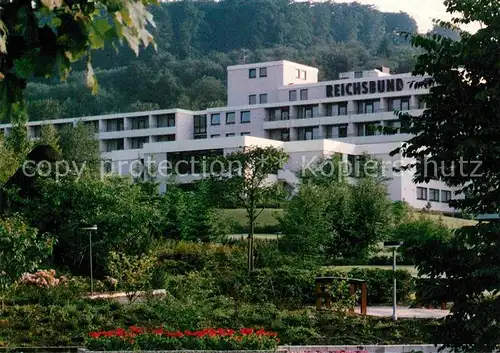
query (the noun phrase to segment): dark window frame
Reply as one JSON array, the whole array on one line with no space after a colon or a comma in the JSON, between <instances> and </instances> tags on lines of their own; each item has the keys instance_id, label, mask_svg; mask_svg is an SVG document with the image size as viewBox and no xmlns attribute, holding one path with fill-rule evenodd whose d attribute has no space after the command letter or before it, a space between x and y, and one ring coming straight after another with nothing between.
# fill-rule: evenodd
<instances>
[{"instance_id":1,"label":"dark window frame","mask_svg":"<svg viewBox=\"0 0 500 353\"><path fill-rule=\"evenodd\" d=\"M251 122L251 118L250 111L241 111L240 114L240 123L249 123ZM243 120L244 115L248 115L248 120Z\"/></svg>"},{"instance_id":2,"label":"dark window frame","mask_svg":"<svg viewBox=\"0 0 500 353\"><path fill-rule=\"evenodd\" d=\"M436 202L440 202L440 191L439 189L429 188L429 201ZM437 199L436 197L437 195Z\"/></svg>"},{"instance_id":3,"label":"dark window frame","mask_svg":"<svg viewBox=\"0 0 500 353\"><path fill-rule=\"evenodd\" d=\"M227 125L231 124L235 124L235 112L227 112L226 115L226 123ZM228 120L229 115L230 116L232 116L232 121Z\"/></svg>"},{"instance_id":4,"label":"dark window frame","mask_svg":"<svg viewBox=\"0 0 500 353\"><path fill-rule=\"evenodd\" d=\"M262 67L260 68L259 69L259 77L267 77L267 67Z\"/></svg>"},{"instance_id":5,"label":"dark window frame","mask_svg":"<svg viewBox=\"0 0 500 353\"><path fill-rule=\"evenodd\" d=\"M417 187L416 189L417 195L417 200L426 201L428 200L428 188L421 187ZM422 191L423 193L423 195L421 197L419 191Z\"/></svg>"},{"instance_id":6,"label":"dark window frame","mask_svg":"<svg viewBox=\"0 0 500 353\"><path fill-rule=\"evenodd\" d=\"M211 126L216 126L221 125L220 116L222 114L218 113L213 113L215 114L211 114ZM214 118L217 117L218 115L218 121L216 122L214 122Z\"/></svg>"},{"instance_id":7,"label":"dark window frame","mask_svg":"<svg viewBox=\"0 0 500 353\"><path fill-rule=\"evenodd\" d=\"M248 76L250 80L251 79L257 78L257 69L255 68L250 68L248 72Z\"/></svg>"}]
</instances>

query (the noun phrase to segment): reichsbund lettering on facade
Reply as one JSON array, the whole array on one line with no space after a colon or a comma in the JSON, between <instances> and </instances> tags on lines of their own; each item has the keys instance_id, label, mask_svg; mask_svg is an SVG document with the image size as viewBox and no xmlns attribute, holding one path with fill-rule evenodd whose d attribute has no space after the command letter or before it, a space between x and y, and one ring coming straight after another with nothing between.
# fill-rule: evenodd
<instances>
[{"instance_id":1,"label":"reichsbund lettering on facade","mask_svg":"<svg viewBox=\"0 0 500 353\"><path fill-rule=\"evenodd\" d=\"M329 98L334 97L338 97L358 95L374 94L379 93L393 92L404 91L404 81L401 79L387 79L385 80L371 81L343 83L339 84L329 85L326 86L326 96Z\"/></svg>"}]
</instances>

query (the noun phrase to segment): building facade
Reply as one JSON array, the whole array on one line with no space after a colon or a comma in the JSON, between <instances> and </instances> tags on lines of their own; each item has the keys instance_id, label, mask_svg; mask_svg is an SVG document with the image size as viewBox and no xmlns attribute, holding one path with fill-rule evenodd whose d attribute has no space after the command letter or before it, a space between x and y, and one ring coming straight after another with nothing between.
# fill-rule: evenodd
<instances>
[{"instance_id":1,"label":"building facade","mask_svg":"<svg viewBox=\"0 0 500 353\"><path fill-rule=\"evenodd\" d=\"M39 138L42 124L51 123L58 130L81 121L95 129L104 159L111 161L105 169L128 175L134 170L130 165L154 159L156 166L163 161L179 161L183 158L201 158L208 155L229 153L245 146L256 145L272 145L281 147L291 155L291 161L276 177L294 187L298 184L294 173L320 158L337 152L346 163L365 152L383 161L386 169L389 194L393 200L404 200L414 207L423 208L430 203L432 211L453 212L446 203L452 196L452 190L439 181L433 181L424 185L415 185L412 181L412 172L394 173L392 167L410 162L399 157L390 157L390 152L412 137L400 132L401 125L394 111L407 111L413 114L420 114L425 108L422 98L428 93L428 89L416 88L411 84L416 78L409 74L392 75L387 68L342 73L337 81L318 81L318 69L289 61L275 61L228 67L228 104L224 107L195 111L176 109L117 114L47 121L34 121L29 123L29 136ZM187 182L195 178L196 170L184 170L182 181ZM10 125L1 125L0 129L6 134L11 130ZM388 135L380 131L385 127L396 133Z\"/></svg>"}]
</instances>

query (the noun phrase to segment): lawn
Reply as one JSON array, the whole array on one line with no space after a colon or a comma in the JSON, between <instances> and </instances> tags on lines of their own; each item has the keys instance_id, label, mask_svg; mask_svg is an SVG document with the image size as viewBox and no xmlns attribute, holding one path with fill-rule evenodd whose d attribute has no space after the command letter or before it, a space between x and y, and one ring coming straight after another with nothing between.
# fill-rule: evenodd
<instances>
[{"instance_id":1,"label":"lawn","mask_svg":"<svg viewBox=\"0 0 500 353\"><path fill-rule=\"evenodd\" d=\"M421 216L429 217L434 220L440 220L448 227L452 229L460 228L461 227L476 224L477 221L438 215L430 213L425 215L421 212L413 212L412 217L416 219ZM257 226L274 226L278 224L277 216L281 215L283 211L280 209L264 209L264 210L257 220ZM244 209L225 209L220 211L222 211L224 215L230 219L237 221L240 225L246 225L247 221L246 212Z\"/></svg>"}]
</instances>

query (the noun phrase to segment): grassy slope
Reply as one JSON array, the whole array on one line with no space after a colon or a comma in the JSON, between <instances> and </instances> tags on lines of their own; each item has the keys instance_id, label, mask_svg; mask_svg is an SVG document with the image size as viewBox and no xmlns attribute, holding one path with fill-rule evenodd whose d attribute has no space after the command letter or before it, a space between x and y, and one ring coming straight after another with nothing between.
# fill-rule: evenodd
<instances>
[{"instance_id":1,"label":"grassy slope","mask_svg":"<svg viewBox=\"0 0 500 353\"><path fill-rule=\"evenodd\" d=\"M453 229L468 225L474 225L477 221L463 219L437 215L433 214L427 214L423 216L436 220L442 219L440 220L447 226ZM262 226L267 225L277 225L278 223L276 216L281 214L283 210L277 209L265 209L259 217L257 223ZM227 217L234 220L243 225L247 223L246 213L244 209L226 209L222 210L223 214ZM414 212L412 216L415 218L422 216L422 213L418 212Z\"/></svg>"}]
</instances>

